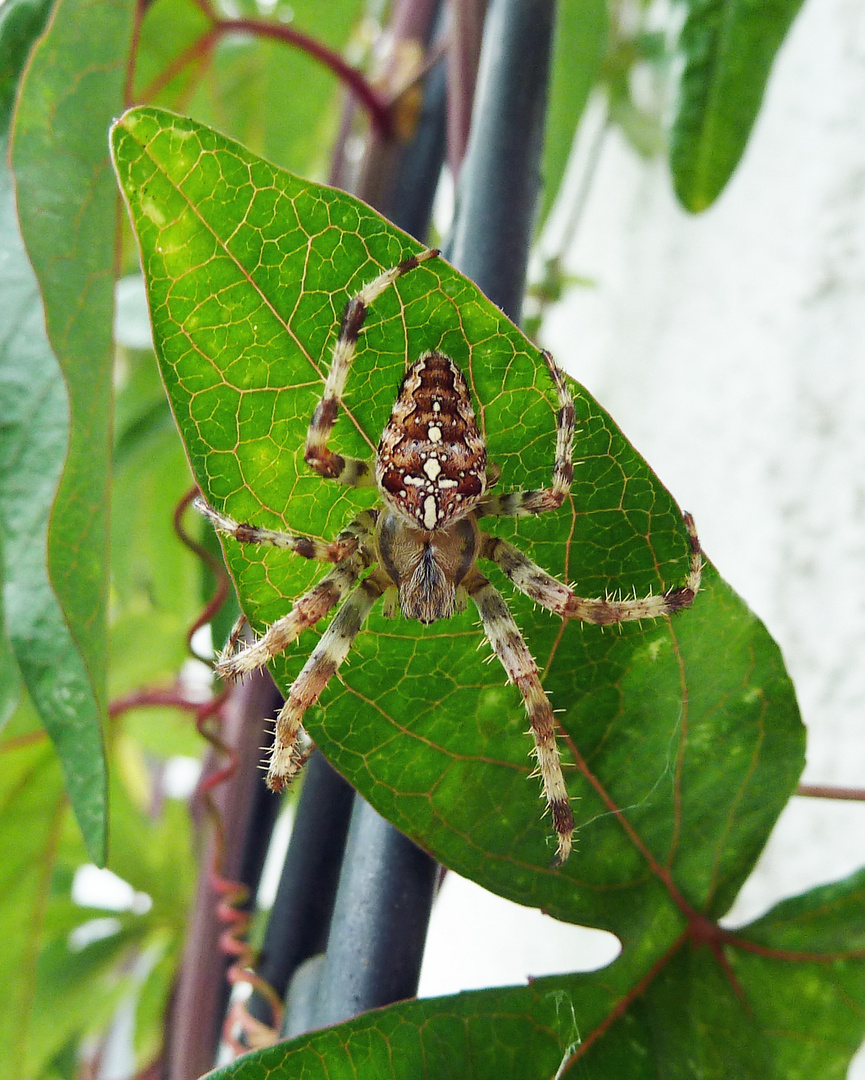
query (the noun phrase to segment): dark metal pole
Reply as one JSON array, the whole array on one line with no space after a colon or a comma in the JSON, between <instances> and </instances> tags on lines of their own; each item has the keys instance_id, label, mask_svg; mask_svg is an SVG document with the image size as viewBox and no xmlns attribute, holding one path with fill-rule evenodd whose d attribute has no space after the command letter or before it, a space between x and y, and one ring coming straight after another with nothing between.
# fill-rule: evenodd
<instances>
[{"instance_id":1,"label":"dark metal pole","mask_svg":"<svg viewBox=\"0 0 865 1080\"><path fill-rule=\"evenodd\" d=\"M307 765L290 841L256 970L282 997L296 969L305 961L325 949L354 795L353 789L327 762L317 750ZM269 1003L256 991L248 1004L249 1014L265 1023L273 1024Z\"/></svg>"},{"instance_id":2,"label":"dark metal pole","mask_svg":"<svg viewBox=\"0 0 865 1080\"><path fill-rule=\"evenodd\" d=\"M317 1026L332 1025L374 1007L415 996L438 868L435 862L376 813L368 804L358 797L355 803L319 989L315 1019Z\"/></svg>"},{"instance_id":3,"label":"dark metal pole","mask_svg":"<svg viewBox=\"0 0 865 1080\"><path fill-rule=\"evenodd\" d=\"M457 268L472 280L514 320L519 322L527 265L541 183L540 166L555 13L555 0L491 0L485 25L471 132L458 190L458 208L448 256Z\"/></svg>"}]
</instances>

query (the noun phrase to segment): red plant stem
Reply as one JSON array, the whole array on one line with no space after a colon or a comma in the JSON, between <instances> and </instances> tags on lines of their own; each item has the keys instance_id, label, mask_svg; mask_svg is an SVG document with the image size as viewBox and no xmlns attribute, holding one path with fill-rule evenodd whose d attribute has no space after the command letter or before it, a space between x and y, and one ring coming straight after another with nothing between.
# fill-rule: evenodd
<instances>
[{"instance_id":1,"label":"red plant stem","mask_svg":"<svg viewBox=\"0 0 865 1080\"><path fill-rule=\"evenodd\" d=\"M190 697L185 689L179 686L165 688L155 687L146 687L117 698L110 702L108 711L110 719L115 719L126 712L136 708L159 707L172 707L187 711L194 712L213 700L209 697L204 701Z\"/></svg>"},{"instance_id":2,"label":"red plant stem","mask_svg":"<svg viewBox=\"0 0 865 1080\"><path fill-rule=\"evenodd\" d=\"M372 124L378 134L386 138L392 135L393 126L389 107L371 86L362 73L350 65L338 54L310 36L287 26L253 18L218 21L217 26L221 34L235 32L270 37L292 45L309 55L331 70L355 95L367 109Z\"/></svg>"},{"instance_id":3,"label":"red plant stem","mask_svg":"<svg viewBox=\"0 0 865 1080\"><path fill-rule=\"evenodd\" d=\"M350 90L367 111L373 128L380 137L388 140L393 134L393 121L389 104L371 85L361 71L348 64L340 55L309 35L288 26L256 18L225 19L216 17L203 5L199 5L213 22L211 28L204 33L171 64L162 73L148 88L145 97L152 97L177 75L195 57L207 55L221 37L231 34L270 38L292 46L305 53L332 71Z\"/></svg>"},{"instance_id":4,"label":"red plant stem","mask_svg":"<svg viewBox=\"0 0 865 1080\"><path fill-rule=\"evenodd\" d=\"M798 796L815 798L856 801L865 801L865 789L815 785L799 785L795 792Z\"/></svg>"},{"instance_id":5,"label":"red plant stem","mask_svg":"<svg viewBox=\"0 0 865 1080\"><path fill-rule=\"evenodd\" d=\"M733 932L721 930L720 934L723 941L733 947L769 959L797 963L830 964L840 961L862 959L865 955L865 948L838 950L830 952L813 952L775 948L762 945L740 936Z\"/></svg>"},{"instance_id":6,"label":"red plant stem","mask_svg":"<svg viewBox=\"0 0 865 1080\"><path fill-rule=\"evenodd\" d=\"M171 1013L167 1075L173 1080L192 1080L212 1068L214 1048L222 1023L222 981L226 976L226 958L236 967L231 979L239 976L247 954L238 960L239 939L246 913L229 910L232 905L241 903L247 894L239 879L244 848L257 786L261 783L256 766L274 704L274 686L268 675L259 673L220 697L220 716L211 709L201 711L199 727L213 746L199 790L200 808L215 828L209 829L200 864L208 869L199 875L197 895L194 899ZM217 754L230 753L229 765L217 764ZM218 722L218 735L212 728Z\"/></svg>"},{"instance_id":7,"label":"red plant stem","mask_svg":"<svg viewBox=\"0 0 865 1080\"><path fill-rule=\"evenodd\" d=\"M450 26L447 64L448 96L447 125L447 149L448 163L455 180L458 178L468 145L486 7L486 0L450 0L449 7Z\"/></svg>"},{"instance_id":8,"label":"red plant stem","mask_svg":"<svg viewBox=\"0 0 865 1080\"><path fill-rule=\"evenodd\" d=\"M182 498L174 511L174 529L183 544L210 568L217 580L216 590L206 606L187 630L187 645L192 655L199 659L192 648L192 639L197 630L211 621L224 604L228 596L229 586L228 576L224 566L215 556L189 534L183 525L183 516L195 497L201 493L195 485Z\"/></svg>"},{"instance_id":9,"label":"red plant stem","mask_svg":"<svg viewBox=\"0 0 865 1080\"><path fill-rule=\"evenodd\" d=\"M219 37L218 27L214 26L199 37L160 72L158 76L141 93L142 100L149 101L155 97L194 60L198 58L206 60Z\"/></svg>"},{"instance_id":10,"label":"red plant stem","mask_svg":"<svg viewBox=\"0 0 865 1080\"><path fill-rule=\"evenodd\" d=\"M682 935L664 952L642 978L632 988L628 994L622 996L600 1023L583 1039L556 1073L556 1078L564 1076L573 1064L581 1059L589 1050L647 989L680 949L686 940L686 935Z\"/></svg>"},{"instance_id":11,"label":"red plant stem","mask_svg":"<svg viewBox=\"0 0 865 1080\"><path fill-rule=\"evenodd\" d=\"M123 93L124 108L128 108L132 104L133 98L133 84L135 67L140 43L141 28L146 9L147 0L136 0L132 35L130 43L129 54ZM116 258L119 261L121 246L118 242Z\"/></svg>"},{"instance_id":12,"label":"red plant stem","mask_svg":"<svg viewBox=\"0 0 865 1080\"><path fill-rule=\"evenodd\" d=\"M244 908L249 898L249 891L245 884L226 875L223 870L228 860L226 828L224 818L213 794L216 788L234 778L240 766L240 754L205 725L215 710L210 707L199 711L197 726L199 732L227 762L223 767L212 772L202 781L199 791L212 828L213 846L208 875L210 887L218 900L216 907L216 918L225 928L219 936L219 944L222 954L233 961L225 975L230 984L246 982L266 998L271 1008L276 1030L281 1025L283 1009L282 1000L269 984L252 970L256 956L246 937L251 920L250 914ZM231 1029L232 1018L230 1013L225 1025L224 1037L238 1055L249 1049L234 1039Z\"/></svg>"}]
</instances>

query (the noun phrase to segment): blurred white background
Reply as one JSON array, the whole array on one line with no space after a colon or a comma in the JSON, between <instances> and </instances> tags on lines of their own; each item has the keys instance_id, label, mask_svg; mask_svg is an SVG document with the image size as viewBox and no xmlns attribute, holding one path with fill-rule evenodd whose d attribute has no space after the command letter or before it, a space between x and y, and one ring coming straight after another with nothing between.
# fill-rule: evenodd
<instances>
[{"instance_id":1,"label":"blurred white background","mask_svg":"<svg viewBox=\"0 0 865 1080\"><path fill-rule=\"evenodd\" d=\"M575 288L546 321L542 337L562 365L606 407L684 507L694 512L705 550L721 572L763 620L782 648L810 735L805 783L865 787L865 250L865 7L860 0L807 0L774 67L765 103L743 162L716 206L695 218L675 204L664 160L642 161L614 133L607 136L567 270L596 282L593 288ZM602 966L616 954L610 936L576 930L493 897L450 875L435 908L421 982L422 995L524 981L527 976ZM786 896L846 875L865 864L865 804L793 798L727 922L745 923ZM865 1078L865 1053L860 1052L849 1077Z\"/></svg>"}]
</instances>

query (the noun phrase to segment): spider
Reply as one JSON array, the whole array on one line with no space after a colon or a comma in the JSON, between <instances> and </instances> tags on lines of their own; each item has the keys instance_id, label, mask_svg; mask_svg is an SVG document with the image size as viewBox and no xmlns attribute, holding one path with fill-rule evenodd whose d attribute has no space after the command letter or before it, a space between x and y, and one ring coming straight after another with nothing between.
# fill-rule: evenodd
<instances>
[{"instance_id":1,"label":"spider","mask_svg":"<svg viewBox=\"0 0 865 1080\"><path fill-rule=\"evenodd\" d=\"M691 604L700 585L701 553L692 517L685 515L691 551L689 576L683 585L642 599L584 599L533 562L516 545L480 530L479 520L486 517L536 515L559 508L571 490L575 408L565 378L549 353L543 355L558 398L555 457L550 487L490 495L499 471L490 465L463 374L451 358L438 351L424 352L406 371L373 463L341 456L328 447L360 333L371 304L399 278L440 253L430 248L382 272L346 303L323 393L309 423L304 460L324 477L349 485L378 487L382 506L359 514L334 540L328 542L238 522L198 500L197 505L219 531L239 542L285 548L305 558L335 565L256 641L239 649L235 633L217 663L217 674L232 681L261 668L343 601L292 686L277 719L267 778L270 788L281 791L299 770L308 754L301 721L339 668L374 604L383 596L384 612L429 624L465 609L470 599L476 606L486 638L523 698L534 739L534 756L557 838L556 866L564 862L571 852L574 821L559 759L556 722L535 662L503 598L477 565L481 559L495 563L519 591L563 618L603 625L670 615Z\"/></svg>"}]
</instances>

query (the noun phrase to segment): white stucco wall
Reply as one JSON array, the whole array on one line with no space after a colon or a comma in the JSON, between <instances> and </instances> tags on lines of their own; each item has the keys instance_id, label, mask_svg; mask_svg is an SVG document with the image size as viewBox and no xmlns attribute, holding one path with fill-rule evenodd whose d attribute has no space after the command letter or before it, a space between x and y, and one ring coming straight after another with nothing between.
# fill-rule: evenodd
<instances>
[{"instance_id":1,"label":"white stucco wall","mask_svg":"<svg viewBox=\"0 0 865 1080\"><path fill-rule=\"evenodd\" d=\"M720 201L706 214L693 218L675 205L665 163L638 160L615 134L607 138L568 269L597 282L595 288L574 290L545 323L544 339L562 365L600 399L698 524L704 548L730 583L763 619L784 653L810 734L806 782L865 787L865 7L860 0L807 0L775 66L766 101L744 160ZM794 798L730 918L746 922L782 897L845 875L865 863L865 805ZM519 956L507 982L569 967L564 947L554 968L545 965L541 929L524 924L538 940L538 960ZM425 977L428 989L448 989L434 978L433 956L446 947L444 922L434 922ZM483 985L495 969L478 968L460 975L460 986ZM865 1078L865 1054L860 1054L849 1076ZM489 935L492 917L485 907L482 923ZM501 939L514 941L513 925Z\"/></svg>"},{"instance_id":2,"label":"white stucco wall","mask_svg":"<svg viewBox=\"0 0 865 1080\"><path fill-rule=\"evenodd\" d=\"M865 787L865 203L865 7L856 0L808 0L778 60L764 108L741 166L715 208L695 218L675 205L663 161L648 166L634 158L615 135L606 143L570 268L597 281L597 288L578 290L550 320L546 331L561 361L607 407L685 507L696 515L704 547L723 574L763 619L783 650L809 731L807 782ZM759 873L768 892L789 892L842 875L865 863L865 806L796 799L786 814ZM745 918L764 905L754 884L738 912Z\"/></svg>"}]
</instances>

